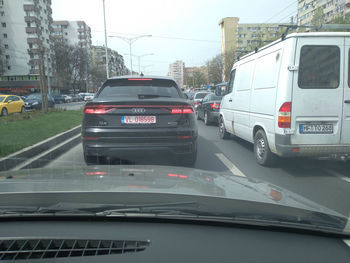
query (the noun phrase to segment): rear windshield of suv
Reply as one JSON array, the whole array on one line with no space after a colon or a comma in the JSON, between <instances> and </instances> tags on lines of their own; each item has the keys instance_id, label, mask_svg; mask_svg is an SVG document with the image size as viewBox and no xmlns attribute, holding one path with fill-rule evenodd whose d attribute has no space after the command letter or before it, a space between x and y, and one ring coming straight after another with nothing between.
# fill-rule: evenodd
<instances>
[{"instance_id":1,"label":"rear windshield of suv","mask_svg":"<svg viewBox=\"0 0 350 263\"><path fill-rule=\"evenodd\" d=\"M154 96L176 98L181 98L179 90L175 82L170 80L161 80L157 79L143 80L121 80L109 81L103 86L99 92L96 97L101 98L112 98L129 97L150 96Z\"/></svg>"},{"instance_id":2,"label":"rear windshield of suv","mask_svg":"<svg viewBox=\"0 0 350 263\"><path fill-rule=\"evenodd\" d=\"M195 95L195 99L202 99L207 95L210 93L198 93L196 94Z\"/></svg>"},{"instance_id":3,"label":"rear windshield of suv","mask_svg":"<svg viewBox=\"0 0 350 263\"><path fill-rule=\"evenodd\" d=\"M308 45L301 48L299 71L298 84L300 88L305 89L334 89L339 86L340 68L340 51L339 47L335 46L314 46Z\"/></svg>"}]
</instances>

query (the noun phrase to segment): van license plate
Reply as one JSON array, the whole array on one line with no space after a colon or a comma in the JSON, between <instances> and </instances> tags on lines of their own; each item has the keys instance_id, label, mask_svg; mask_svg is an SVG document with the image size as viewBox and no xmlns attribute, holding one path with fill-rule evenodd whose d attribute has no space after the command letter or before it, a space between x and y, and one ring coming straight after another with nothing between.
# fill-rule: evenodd
<instances>
[{"instance_id":1,"label":"van license plate","mask_svg":"<svg viewBox=\"0 0 350 263\"><path fill-rule=\"evenodd\" d=\"M303 134L333 134L333 124L300 124L299 129L300 133Z\"/></svg>"},{"instance_id":2,"label":"van license plate","mask_svg":"<svg viewBox=\"0 0 350 263\"><path fill-rule=\"evenodd\" d=\"M121 118L121 122L124 124L152 124L156 123L156 116L122 116Z\"/></svg>"}]
</instances>

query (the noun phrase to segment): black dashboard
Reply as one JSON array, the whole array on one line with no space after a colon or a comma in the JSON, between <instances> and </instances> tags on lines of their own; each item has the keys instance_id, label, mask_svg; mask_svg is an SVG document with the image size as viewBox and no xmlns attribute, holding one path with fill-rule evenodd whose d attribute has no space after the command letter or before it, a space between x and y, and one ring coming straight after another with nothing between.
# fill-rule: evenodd
<instances>
[{"instance_id":1,"label":"black dashboard","mask_svg":"<svg viewBox=\"0 0 350 263\"><path fill-rule=\"evenodd\" d=\"M350 248L342 238L297 233L233 227L201 224L159 222L98 221L93 220L87 221L67 221L24 220L20 221L1 221L0 226L0 248L4 250L3 240L31 239L82 240L125 240L143 242L149 244L139 251L126 253L103 255L76 255L68 253L63 255L53 253L51 257L35 258L28 260L16 260L7 258L9 262L140 262L232 262L294 262L346 262L350 262Z\"/></svg>"}]
</instances>

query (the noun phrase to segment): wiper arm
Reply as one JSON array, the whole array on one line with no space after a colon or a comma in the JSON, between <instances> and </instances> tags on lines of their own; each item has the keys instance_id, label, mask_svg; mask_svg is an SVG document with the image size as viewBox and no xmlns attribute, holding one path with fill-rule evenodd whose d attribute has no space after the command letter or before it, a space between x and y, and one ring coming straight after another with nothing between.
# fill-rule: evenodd
<instances>
[{"instance_id":1,"label":"wiper arm","mask_svg":"<svg viewBox=\"0 0 350 263\"><path fill-rule=\"evenodd\" d=\"M171 96L164 95L150 94L139 94L137 95L139 99L144 99L153 98L164 97L168 97L170 98Z\"/></svg>"}]
</instances>

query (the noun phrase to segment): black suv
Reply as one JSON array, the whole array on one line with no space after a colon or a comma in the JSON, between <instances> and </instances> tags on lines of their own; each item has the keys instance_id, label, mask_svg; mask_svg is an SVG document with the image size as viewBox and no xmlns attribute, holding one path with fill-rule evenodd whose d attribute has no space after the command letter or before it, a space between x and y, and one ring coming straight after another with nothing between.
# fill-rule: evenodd
<instances>
[{"instance_id":1,"label":"black suv","mask_svg":"<svg viewBox=\"0 0 350 263\"><path fill-rule=\"evenodd\" d=\"M183 165L190 166L195 163L197 156L197 143L198 131L193 107L185 98L174 79L165 77L154 77L125 76L108 79L102 86L92 101L87 103L84 110L82 133L84 156L86 163L96 163L105 157L109 157L126 160L133 160L147 156L167 154L171 154L174 160Z\"/></svg>"}]
</instances>

